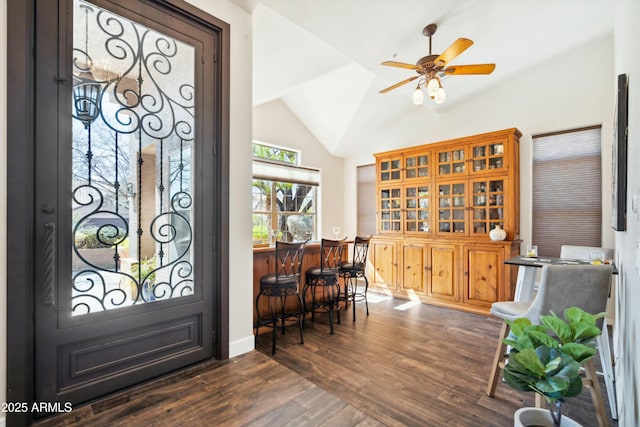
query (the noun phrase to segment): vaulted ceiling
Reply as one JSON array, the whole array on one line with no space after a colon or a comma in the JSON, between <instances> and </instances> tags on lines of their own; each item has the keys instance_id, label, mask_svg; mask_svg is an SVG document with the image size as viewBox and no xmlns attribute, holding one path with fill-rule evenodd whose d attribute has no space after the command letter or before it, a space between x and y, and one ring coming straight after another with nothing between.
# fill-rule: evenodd
<instances>
[{"instance_id":1,"label":"vaulted ceiling","mask_svg":"<svg viewBox=\"0 0 640 427\"><path fill-rule=\"evenodd\" d=\"M358 140L357 133L369 123L400 119L404 116L415 114L443 115L459 107L472 97L485 95L512 75L540 67L554 67L552 59L613 32L614 2L607 0L481 0L232 0L253 14L253 101L255 106L280 99L333 155L348 156L360 147L344 142ZM463 37L475 41L473 45L448 64L497 63L495 71L489 75L445 76L442 81L447 93L446 102L437 106L427 97L422 105L414 106L411 99L416 80L386 94L377 94L380 90L413 75L414 71L381 66L382 61L390 60L412 63L429 52L429 39L422 34L423 27L434 22L439 26L432 39L433 53L439 54L458 38Z\"/></svg>"}]
</instances>

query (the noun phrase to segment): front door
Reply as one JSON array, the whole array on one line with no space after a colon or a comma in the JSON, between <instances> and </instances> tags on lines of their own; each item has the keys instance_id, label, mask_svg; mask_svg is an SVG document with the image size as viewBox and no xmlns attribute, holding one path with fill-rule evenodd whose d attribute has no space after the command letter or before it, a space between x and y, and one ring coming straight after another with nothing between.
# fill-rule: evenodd
<instances>
[{"instance_id":1,"label":"front door","mask_svg":"<svg viewBox=\"0 0 640 427\"><path fill-rule=\"evenodd\" d=\"M36 2L35 189L35 402L79 403L218 354L215 332L222 302L215 299L215 289L221 287L217 246L221 222L219 206L221 172L215 145L220 143L220 69L215 57L221 36L215 31L151 2L115 0L64 0Z\"/></svg>"}]
</instances>

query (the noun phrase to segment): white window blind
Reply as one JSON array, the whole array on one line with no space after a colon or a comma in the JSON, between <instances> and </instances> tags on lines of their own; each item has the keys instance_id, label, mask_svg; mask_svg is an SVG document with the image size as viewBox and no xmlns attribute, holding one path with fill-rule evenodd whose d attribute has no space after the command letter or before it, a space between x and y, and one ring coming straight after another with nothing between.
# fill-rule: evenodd
<instances>
[{"instance_id":1,"label":"white window blind","mask_svg":"<svg viewBox=\"0 0 640 427\"><path fill-rule=\"evenodd\" d=\"M320 182L320 170L297 166L290 166L282 164L277 164L269 162L254 160L252 171L254 179L289 182L315 186L319 186Z\"/></svg>"},{"instance_id":2,"label":"white window blind","mask_svg":"<svg viewBox=\"0 0 640 427\"><path fill-rule=\"evenodd\" d=\"M601 246L602 199L601 144L601 126L556 133L533 136L532 233L532 243L537 245L539 254L550 256L559 256L561 245Z\"/></svg>"}]
</instances>

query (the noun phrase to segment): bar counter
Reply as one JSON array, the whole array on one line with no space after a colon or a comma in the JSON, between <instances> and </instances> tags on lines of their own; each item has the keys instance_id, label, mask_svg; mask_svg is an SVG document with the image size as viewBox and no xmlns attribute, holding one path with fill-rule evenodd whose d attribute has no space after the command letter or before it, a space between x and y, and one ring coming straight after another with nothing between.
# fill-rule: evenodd
<instances>
[{"instance_id":1,"label":"bar counter","mask_svg":"<svg viewBox=\"0 0 640 427\"><path fill-rule=\"evenodd\" d=\"M260 289L260 278L265 275L275 273L275 247L254 247L253 254L253 299L254 305L253 322L254 326L258 318L255 306L255 301ZM306 270L320 265L320 241L312 241L306 245L303 259L299 290L301 293L304 286ZM296 297L289 297L287 300L286 309L293 311L299 309L299 303ZM262 297L260 301L260 309L261 313L268 313L268 298ZM345 246L342 256L344 260L348 259L348 250L349 246ZM264 328L260 333L267 332ZM346 242L347 245L352 242Z\"/></svg>"}]
</instances>

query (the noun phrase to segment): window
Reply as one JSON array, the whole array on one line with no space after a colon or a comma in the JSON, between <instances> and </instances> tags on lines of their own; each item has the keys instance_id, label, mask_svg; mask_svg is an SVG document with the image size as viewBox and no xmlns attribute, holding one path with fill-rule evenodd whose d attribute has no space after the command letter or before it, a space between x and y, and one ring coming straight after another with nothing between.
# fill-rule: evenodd
<instances>
[{"instance_id":1,"label":"window","mask_svg":"<svg viewBox=\"0 0 640 427\"><path fill-rule=\"evenodd\" d=\"M357 232L359 236L373 235L376 231L376 206L374 201L376 200L376 167L373 163L372 165L358 166L357 169Z\"/></svg>"},{"instance_id":2,"label":"window","mask_svg":"<svg viewBox=\"0 0 640 427\"><path fill-rule=\"evenodd\" d=\"M253 158L256 159L268 160L274 162L279 162L294 165L299 165L299 153L296 151L254 142L253 145Z\"/></svg>"},{"instance_id":3,"label":"window","mask_svg":"<svg viewBox=\"0 0 640 427\"><path fill-rule=\"evenodd\" d=\"M289 241L302 241L316 238L317 222L317 191L319 184L319 170L297 166L299 159L299 152L262 144L254 143L253 148L253 192L252 196L253 224L252 230L254 244L266 243L273 234L278 240Z\"/></svg>"},{"instance_id":4,"label":"window","mask_svg":"<svg viewBox=\"0 0 640 427\"><path fill-rule=\"evenodd\" d=\"M557 133L533 136L533 174L532 243L537 245L539 254L550 256L559 256L561 245L601 246L602 199L601 146L601 127L597 126Z\"/></svg>"}]
</instances>

